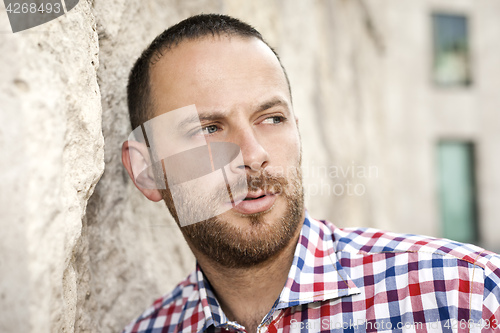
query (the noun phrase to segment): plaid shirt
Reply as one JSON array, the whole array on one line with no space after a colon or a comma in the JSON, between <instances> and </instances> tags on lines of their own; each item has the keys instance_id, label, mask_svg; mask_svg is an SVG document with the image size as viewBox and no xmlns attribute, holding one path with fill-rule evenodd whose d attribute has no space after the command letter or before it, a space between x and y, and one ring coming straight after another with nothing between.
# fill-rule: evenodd
<instances>
[{"instance_id":1,"label":"plaid shirt","mask_svg":"<svg viewBox=\"0 0 500 333\"><path fill-rule=\"evenodd\" d=\"M306 215L286 284L274 305L259 326L259 332L487 332L500 331L500 256L471 245L466 245L446 240L413 235L403 235L371 229L339 229L328 222L315 220ZM159 299L144 313L125 329L123 333L198 332L244 332L244 327L227 319L201 269L198 265L195 271L169 294Z\"/></svg>"}]
</instances>

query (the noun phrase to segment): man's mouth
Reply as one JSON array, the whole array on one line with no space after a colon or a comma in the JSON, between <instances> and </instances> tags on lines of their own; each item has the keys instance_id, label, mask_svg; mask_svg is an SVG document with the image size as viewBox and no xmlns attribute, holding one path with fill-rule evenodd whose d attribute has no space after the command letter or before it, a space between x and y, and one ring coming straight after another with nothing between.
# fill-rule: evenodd
<instances>
[{"instance_id":1,"label":"man's mouth","mask_svg":"<svg viewBox=\"0 0 500 333\"><path fill-rule=\"evenodd\" d=\"M245 201L254 200L261 198L267 195L266 194L264 191L260 190L256 192L249 192L243 200Z\"/></svg>"},{"instance_id":2,"label":"man's mouth","mask_svg":"<svg viewBox=\"0 0 500 333\"><path fill-rule=\"evenodd\" d=\"M270 192L266 192L263 190L253 192L249 192L245 198L233 208L237 211L242 214L254 214L258 213L263 212L270 209L274 204L276 199L276 195Z\"/></svg>"},{"instance_id":3,"label":"man's mouth","mask_svg":"<svg viewBox=\"0 0 500 333\"><path fill-rule=\"evenodd\" d=\"M243 201L247 201L256 200L264 197L266 195L263 195L256 198L253 198L247 197L244 199L243 200Z\"/></svg>"}]
</instances>

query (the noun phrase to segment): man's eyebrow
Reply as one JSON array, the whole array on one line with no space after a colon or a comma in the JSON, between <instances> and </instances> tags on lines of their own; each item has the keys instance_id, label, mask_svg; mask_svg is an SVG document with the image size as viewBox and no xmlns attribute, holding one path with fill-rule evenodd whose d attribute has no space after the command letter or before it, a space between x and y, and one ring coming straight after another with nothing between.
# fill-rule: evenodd
<instances>
[{"instance_id":1,"label":"man's eyebrow","mask_svg":"<svg viewBox=\"0 0 500 333\"><path fill-rule=\"evenodd\" d=\"M178 128L182 129L192 124L200 124L205 121L206 122L221 119L227 116L227 114L223 112L218 111L215 111L205 114L192 115L184 119L178 123ZM261 112L280 105L285 106L288 110L288 104L283 98L275 97L261 104L257 107L256 112Z\"/></svg>"},{"instance_id":2,"label":"man's eyebrow","mask_svg":"<svg viewBox=\"0 0 500 333\"><path fill-rule=\"evenodd\" d=\"M178 123L178 129L182 129L192 124L197 124L201 125L202 120L203 121L210 121L220 119L224 117L224 114L221 112L214 112L204 115L193 115L189 117L187 117Z\"/></svg>"},{"instance_id":3,"label":"man's eyebrow","mask_svg":"<svg viewBox=\"0 0 500 333\"><path fill-rule=\"evenodd\" d=\"M288 110L288 103L284 100L278 97L276 97L258 106L257 111L258 112L264 111L273 107L281 105L286 107Z\"/></svg>"}]
</instances>

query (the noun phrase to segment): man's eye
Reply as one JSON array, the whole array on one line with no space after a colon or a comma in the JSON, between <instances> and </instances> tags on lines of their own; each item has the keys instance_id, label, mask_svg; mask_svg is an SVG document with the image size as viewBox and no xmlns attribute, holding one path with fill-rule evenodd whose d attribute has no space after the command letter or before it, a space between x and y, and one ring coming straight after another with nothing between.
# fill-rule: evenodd
<instances>
[{"instance_id":1,"label":"man's eye","mask_svg":"<svg viewBox=\"0 0 500 333\"><path fill-rule=\"evenodd\" d=\"M203 134L207 135L215 133L218 129L219 128L215 125L208 125L210 126L203 127L202 130Z\"/></svg>"},{"instance_id":2,"label":"man's eye","mask_svg":"<svg viewBox=\"0 0 500 333\"><path fill-rule=\"evenodd\" d=\"M270 124L278 124L283 122L285 118L281 116L274 116L272 117L266 118L263 122L263 123Z\"/></svg>"}]
</instances>

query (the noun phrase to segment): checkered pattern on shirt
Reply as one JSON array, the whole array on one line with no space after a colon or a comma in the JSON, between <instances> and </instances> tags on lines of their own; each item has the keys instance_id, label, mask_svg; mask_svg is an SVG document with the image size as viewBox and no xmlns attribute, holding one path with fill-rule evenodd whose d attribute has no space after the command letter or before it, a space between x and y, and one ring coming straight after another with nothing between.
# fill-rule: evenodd
<instances>
[{"instance_id":1,"label":"checkered pattern on shirt","mask_svg":"<svg viewBox=\"0 0 500 333\"><path fill-rule=\"evenodd\" d=\"M327 221L316 221L307 215L301 233L287 281L278 299L259 327L260 332L489 332L500 331L500 293L500 256L476 247L445 240L413 235L404 235L379 231L374 229L339 229ZM195 332L233 332L244 331L243 327L227 319L201 269L197 266L195 271L171 293L156 301L153 306L125 329L124 333Z\"/></svg>"}]
</instances>

